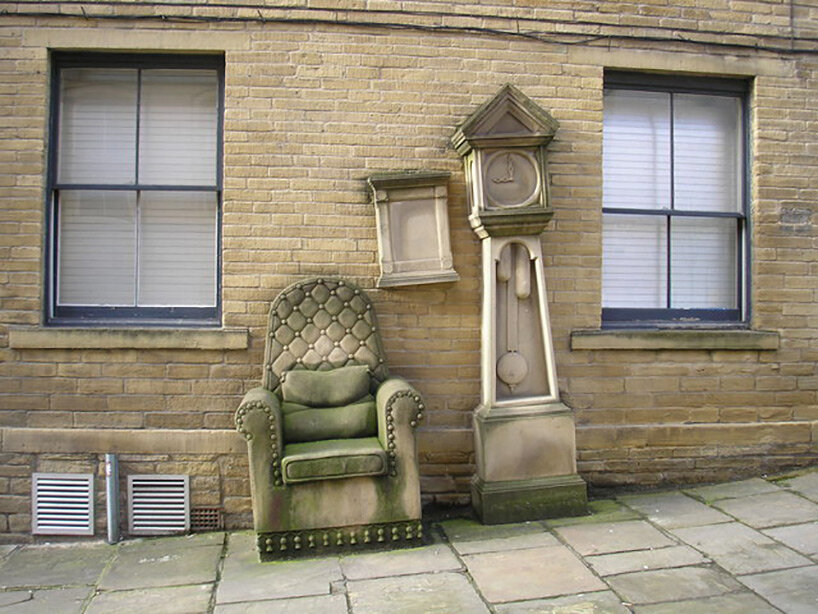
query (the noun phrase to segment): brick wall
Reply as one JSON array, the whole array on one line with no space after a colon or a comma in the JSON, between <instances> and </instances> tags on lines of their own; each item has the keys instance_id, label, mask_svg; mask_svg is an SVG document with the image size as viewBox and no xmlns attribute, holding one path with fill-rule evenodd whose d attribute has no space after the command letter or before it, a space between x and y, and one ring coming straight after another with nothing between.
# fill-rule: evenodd
<instances>
[{"instance_id":1,"label":"brick wall","mask_svg":"<svg viewBox=\"0 0 818 614\"><path fill-rule=\"evenodd\" d=\"M478 241L467 225L462 161L447 144L454 127L510 81L559 120L561 128L549 149L554 219L542 238L561 392L577 416L580 473L596 486L712 480L816 462L818 319L814 220L817 197L818 64L816 10L803 2L709 0L631 3L611 2L403 2L404 14L393 13L391 2L257 2L259 8L124 2L1 4L0 28L0 428L100 429L160 432L169 429L229 430L241 395L260 380L266 309L283 286L311 274L338 274L366 287L376 304L391 370L418 385L429 407L419 437L425 500L466 503L474 464L470 416L479 399L480 258ZM226 62L222 294L225 328L249 330L247 346L190 349L184 344L109 344L91 329L80 347L62 347L42 335L37 343L14 343L14 331L39 330L42 317L46 133L49 92L48 49L77 49L224 52ZM602 82L605 67L752 77L752 137L753 328L778 332L778 350L684 349L572 349L571 332L600 327ZM377 171L410 169L450 170L449 215L457 283L375 291L378 269L374 213L364 179ZM194 475L194 498L225 509L230 527L246 525L250 499L241 456L215 452L191 457L129 452L127 468L145 473L173 468ZM0 451L0 530L19 540L29 530L28 475L54 459L43 453ZM98 474L102 450L62 454L63 462L85 462Z\"/></svg>"},{"instance_id":2,"label":"brick wall","mask_svg":"<svg viewBox=\"0 0 818 614\"><path fill-rule=\"evenodd\" d=\"M222 511L225 529L245 528L253 524L248 500L249 484L246 455L201 455L179 454L160 455L138 454L118 456L120 476L119 485L119 505L121 534L128 535L127 475L190 475L190 508L215 508ZM31 531L31 473L64 473L93 474L95 478L94 499L94 523L96 536L107 535L105 468L105 458L97 454L31 454L19 453L0 455L3 469L2 486L3 513L0 517L0 535L0 542L16 542ZM49 535L48 540L60 539Z\"/></svg>"}]
</instances>

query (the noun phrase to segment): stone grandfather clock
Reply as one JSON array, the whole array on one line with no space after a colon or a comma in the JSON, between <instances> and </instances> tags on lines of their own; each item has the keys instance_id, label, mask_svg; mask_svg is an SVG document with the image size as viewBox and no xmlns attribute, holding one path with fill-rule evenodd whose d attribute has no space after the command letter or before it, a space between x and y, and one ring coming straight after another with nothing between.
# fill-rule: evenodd
<instances>
[{"instance_id":1,"label":"stone grandfather clock","mask_svg":"<svg viewBox=\"0 0 818 614\"><path fill-rule=\"evenodd\" d=\"M480 519L487 524L513 522L584 513L587 503L585 482L577 475L574 419L572 410L560 401L551 335L540 236L552 216L546 169L546 148L558 129L558 122L516 88L509 84L458 127L451 142L464 160L469 202L469 222L482 243L482 292L481 399L474 418L477 473L472 484L472 501Z\"/></svg>"}]
</instances>

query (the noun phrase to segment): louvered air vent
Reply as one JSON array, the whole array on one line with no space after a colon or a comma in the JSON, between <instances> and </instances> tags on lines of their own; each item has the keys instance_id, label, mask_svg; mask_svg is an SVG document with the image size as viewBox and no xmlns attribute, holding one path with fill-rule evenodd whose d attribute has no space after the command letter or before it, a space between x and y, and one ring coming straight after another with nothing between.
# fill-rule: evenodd
<instances>
[{"instance_id":1,"label":"louvered air vent","mask_svg":"<svg viewBox=\"0 0 818 614\"><path fill-rule=\"evenodd\" d=\"M185 475L130 475L128 481L129 531L132 535L154 535L189 532L190 527L189 476Z\"/></svg>"},{"instance_id":2,"label":"louvered air vent","mask_svg":"<svg viewBox=\"0 0 818 614\"><path fill-rule=\"evenodd\" d=\"M33 473L32 478L32 533L44 535L94 535L94 480L92 474L71 474Z\"/></svg>"}]
</instances>

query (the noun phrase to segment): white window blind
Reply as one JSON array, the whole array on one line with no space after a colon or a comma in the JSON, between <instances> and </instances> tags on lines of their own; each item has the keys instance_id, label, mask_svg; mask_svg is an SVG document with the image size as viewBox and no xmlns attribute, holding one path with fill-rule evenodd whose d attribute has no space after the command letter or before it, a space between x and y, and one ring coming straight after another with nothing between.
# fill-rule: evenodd
<instances>
[{"instance_id":1,"label":"white window blind","mask_svg":"<svg viewBox=\"0 0 818 614\"><path fill-rule=\"evenodd\" d=\"M139 184L145 184L210 186L215 184L216 172L216 152L218 119L217 108L218 84L216 71L198 70L144 70L142 75L139 132Z\"/></svg>"},{"instance_id":2,"label":"white window blind","mask_svg":"<svg viewBox=\"0 0 818 614\"><path fill-rule=\"evenodd\" d=\"M645 308L663 308L666 302L667 262L667 242L666 221L664 217L619 215L604 215L603 224L603 306L629 308L636 304Z\"/></svg>"},{"instance_id":3,"label":"white window blind","mask_svg":"<svg viewBox=\"0 0 818 614\"><path fill-rule=\"evenodd\" d=\"M701 210L719 212L738 212L740 204L740 169L741 152L740 100L736 98L700 95L676 94L674 100L674 207L679 210Z\"/></svg>"},{"instance_id":4,"label":"white window blind","mask_svg":"<svg viewBox=\"0 0 818 614\"><path fill-rule=\"evenodd\" d=\"M63 68L60 77L55 204L57 212L56 299L57 306L114 307L215 307L217 300L219 73L213 69L93 68Z\"/></svg>"},{"instance_id":5,"label":"white window blind","mask_svg":"<svg viewBox=\"0 0 818 614\"><path fill-rule=\"evenodd\" d=\"M141 193L141 224L139 258L139 306L213 306L216 290L215 281L217 204L215 194L204 192L165 192L158 191Z\"/></svg>"},{"instance_id":6,"label":"white window blind","mask_svg":"<svg viewBox=\"0 0 818 614\"><path fill-rule=\"evenodd\" d=\"M124 191L76 191L68 190L61 193L59 224L60 239L58 301L65 305L101 305L124 306L135 304L135 286L133 282L136 264L136 193Z\"/></svg>"},{"instance_id":7,"label":"white window blind","mask_svg":"<svg viewBox=\"0 0 818 614\"><path fill-rule=\"evenodd\" d=\"M604 108L603 156L604 206L614 208L669 209L671 200L670 109L670 99L667 93L614 90L605 93Z\"/></svg>"},{"instance_id":8,"label":"white window blind","mask_svg":"<svg viewBox=\"0 0 818 614\"><path fill-rule=\"evenodd\" d=\"M671 262L672 278L671 307L676 308L687 308L726 309L735 307L737 300L737 233L735 220L718 218L674 218L671 223Z\"/></svg>"},{"instance_id":9,"label":"white window blind","mask_svg":"<svg viewBox=\"0 0 818 614\"><path fill-rule=\"evenodd\" d=\"M136 174L137 85L137 71L121 69L93 69L71 68L62 70L61 78L57 182L76 184L133 184Z\"/></svg>"},{"instance_id":10,"label":"white window blind","mask_svg":"<svg viewBox=\"0 0 818 614\"><path fill-rule=\"evenodd\" d=\"M603 132L603 307L614 309L736 309L738 304L739 217L717 217L721 214L739 214L741 210L742 133L740 97L641 90L611 89L605 92Z\"/></svg>"}]
</instances>

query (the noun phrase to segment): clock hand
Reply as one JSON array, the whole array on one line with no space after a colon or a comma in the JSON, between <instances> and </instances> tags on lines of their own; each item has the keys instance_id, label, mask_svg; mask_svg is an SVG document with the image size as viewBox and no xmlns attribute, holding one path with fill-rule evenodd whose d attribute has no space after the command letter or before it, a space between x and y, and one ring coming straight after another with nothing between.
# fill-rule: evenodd
<instances>
[{"instance_id":1,"label":"clock hand","mask_svg":"<svg viewBox=\"0 0 818 614\"><path fill-rule=\"evenodd\" d=\"M509 183L514 182L514 167L513 162L510 157L510 152L506 156L506 175L502 177L492 178L493 183Z\"/></svg>"}]
</instances>

